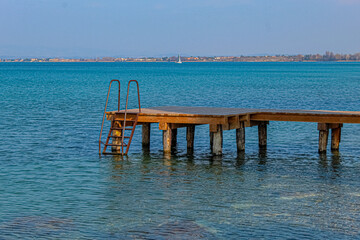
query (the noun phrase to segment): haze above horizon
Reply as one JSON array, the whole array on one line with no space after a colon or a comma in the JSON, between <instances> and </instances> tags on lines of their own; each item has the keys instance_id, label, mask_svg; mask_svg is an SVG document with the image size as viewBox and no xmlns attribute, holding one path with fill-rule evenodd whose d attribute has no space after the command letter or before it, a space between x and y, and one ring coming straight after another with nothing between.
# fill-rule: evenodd
<instances>
[{"instance_id":1,"label":"haze above horizon","mask_svg":"<svg viewBox=\"0 0 360 240\"><path fill-rule=\"evenodd\" d=\"M0 56L33 57L85 57L108 56L128 57L173 55L179 53L192 56L286 54L323 53L327 50L342 53L351 53L360 52L360 33L358 25L360 21L360 0L271 0L154 0L150 1L144 0L129 1L117 0L57 0L53 1L39 0L0 0Z\"/></svg>"}]
</instances>

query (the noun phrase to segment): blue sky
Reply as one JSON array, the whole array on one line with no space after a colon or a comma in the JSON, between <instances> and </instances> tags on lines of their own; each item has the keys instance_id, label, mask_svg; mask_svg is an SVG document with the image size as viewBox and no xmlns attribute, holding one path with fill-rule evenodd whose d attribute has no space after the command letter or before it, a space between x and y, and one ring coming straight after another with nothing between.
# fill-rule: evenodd
<instances>
[{"instance_id":1,"label":"blue sky","mask_svg":"<svg viewBox=\"0 0 360 240\"><path fill-rule=\"evenodd\" d=\"M0 0L0 56L34 56L45 57L49 56L70 57L122 56L159 56L179 53L192 56L275 54L290 54L323 53L328 50L343 53L351 53L360 52L360 0L127 0Z\"/></svg>"}]
</instances>

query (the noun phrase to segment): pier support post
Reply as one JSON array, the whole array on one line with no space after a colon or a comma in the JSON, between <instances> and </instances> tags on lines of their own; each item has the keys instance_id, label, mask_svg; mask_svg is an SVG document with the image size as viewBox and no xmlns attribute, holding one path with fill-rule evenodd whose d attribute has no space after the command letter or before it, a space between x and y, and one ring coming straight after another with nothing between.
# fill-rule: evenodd
<instances>
[{"instance_id":1,"label":"pier support post","mask_svg":"<svg viewBox=\"0 0 360 240\"><path fill-rule=\"evenodd\" d=\"M194 143L195 129L195 125L189 125L191 126L187 126L186 131L187 148L187 152L190 153L192 153L194 148Z\"/></svg>"},{"instance_id":2,"label":"pier support post","mask_svg":"<svg viewBox=\"0 0 360 240\"><path fill-rule=\"evenodd\" d=\"M143 148L149 148L150 146L150 134L151 124L149 123L143 123L142 126L142 144Z\"/></svg>"},{"instance_id":3,"label":"pier support post","mask_svg":"<svg viewBox=\"0 0 360 240\"><path fill-rule=\"evenodd\" d=\"M258 133L259 147L263 149L267 147L267 126L268 122L264 121L260 121L258 125Z\"/></svg>"},{"instance_id":4,"label":"pier support post","mask_svg":"<svg viewBox=\"0 0 360 240\"><path fill-rule=\"evenodd\" d=\"M223 136L222 126L223 125L217 125L217 131L215 132L213 132L212 149L212 154L216 156L222 155Z\"/></svg>"},{"instance_id":5,"label":"pier support post","mask_svg":"<svg viewBox=\"0 0 360 240\"><path fill-rule=\"evenodd\" d=\"M244 122L240 122L240 127L236 129L236 138L237 148L237 152L240 153L245 151L245 129Z\"/></svg>"},{"instance_id":6,"label":"pier support post","mask_svg":"<svg viewBox=\"0 0 360 240\"><path fill-rule=\"evenodd\" d=\"M318 123L319 137L319 147L318 152L321 153L326 153L327 145L328 141L329 129L329 124L325 123Z\"/></svg>"},{"instance_id":7,"label":"pier support post","mask_svg":"<svg viewBox=\"0 0 360 240\"><path fill-rule=\"evenodd\" d=\"M168 154L171 153L172 136L172 129L170 128L166 129L168 130L163 130L163 149L164 153Z\"/></svg>"},{"instance_id":8,"label":"pier support post","mask_svg":"<svg viewBox=\"0 0 360 240\"><path fill-rule=\"evenodd\" d=\"M114 137L116 138L112 138L112 144L121 144L121 139L122 133L121 135L121 130L112 130L112 136L117 136L120 138ZM121 147L119 146L112 146L111 149L112 152L115 153L121 153ZM121 124L120 121L114 121L112 127L119 128L121 128Z\"/></svg>"},{"instance_id":9,"label":"pier support post","mask_svg":"<svg viewBox=\"0 0 360 240\"><path fill-rule=\"evenodd\" d=\"M333 151L337 151L339 150L339 146L341 139L341 127L344 125L342 124L330 124L331 132L331 150Z\"/></svg>"},{"instance_id":10,"label":"pier support post","mask_svg":"<svg viewBox=\"0 0 360 240\"><path fill-rule=\"evenodd\" d=\"M171 146L172 148L176 148L177 142L177 129L175 128L176 129L171 129L172 132L171 137Z\"/></svg>"}]
</instances>

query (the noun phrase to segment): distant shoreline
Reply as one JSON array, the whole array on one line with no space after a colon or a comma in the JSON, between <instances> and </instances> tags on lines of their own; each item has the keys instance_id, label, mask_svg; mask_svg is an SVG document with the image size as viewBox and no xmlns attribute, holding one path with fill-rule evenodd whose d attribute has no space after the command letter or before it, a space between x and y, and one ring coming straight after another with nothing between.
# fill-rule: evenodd
<instances>
[{"instance_id":1,"label":"distant shoreline","mask_svg":"<svg viewBox=\"0 0 360 240\"><path fill-rule=\"evenodd\" d=\"M61 58L57 57L49 58L0 58L0 62L53 62L57 63L62 62L132 62L178 62L180 57L181 61L187 63L189 62L360 62L360 53L350 54L336 54L331 52L327 52L322 55L318 54L296 55L278 55L266 56L268 55L260 56L211 56L213 57L200 56L194 57L196 56L184 57L177 56L167 57L142 57L138 58L128 57L117 57L77 58Z\"/></svg>"},{"instance_id":2,"label":"distant shoreline","mask_svg":"<svg viewBox=\"0 0 360 240\"><path fill-rule=\"evenodd\" d=\"M360 62L360 60L350 60L348 61L341 60L337 61L184 61L181 63L356 63ZM0 61L0 63L174 63L176 62L160 61L108 61L57 61L59 62L53 61Z\"/></svg>"}]
</instances>

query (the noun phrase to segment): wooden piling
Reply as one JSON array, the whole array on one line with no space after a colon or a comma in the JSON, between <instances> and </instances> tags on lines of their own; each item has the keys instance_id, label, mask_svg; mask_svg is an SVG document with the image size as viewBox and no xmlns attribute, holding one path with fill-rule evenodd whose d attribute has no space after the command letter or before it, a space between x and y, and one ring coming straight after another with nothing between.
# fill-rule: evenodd
<instances>
[{"instance_id":1,"label":"wooden piling","mask_svg":"<svg viewBox=\"0 0 360 240\"><path fill-rule=\"evenodd\" d=\"M189 125L191 126L187 126L186 131L187 147L187 151L191 153L192 151L193 153L194 145L195 128L195 125Z\"/></svg>"},{"instance_id":2,"label":"wooden piling","mask_svg":"<svg viewBox=\"0 0 360 240\"><path fill-rule=\"evenodd\" d=\"M260 123L259 121L258 128L258 133L259 147L262 148L266 148L267 146L267 126L268 122L262 121Z\"/></svg>"},{"instance_id":3,"label":"wooden piling","mask_svg":"<svg viewBox=\"0 0 360 240\"><path fill-rule=\"evenodd\" d=\"M177 142L177 128L170 130L172 131L171 140L171 146L172 148L176 148Z\"/></svg>"},{"instance_id":4,"label":"wooden piling","mask_svg":"<svg viewBox=\"0 0 360 240\"><path fill-rule=\"evenodd\" d=\"M212 154L216 156L222 155L222 151L223 137L222 125L217 125L217 131L215 132L213 132L213 137L212 150Z\"/></svg>"},{"instance_id":5,"label":"wooden piling","mask_svg":"<svg viewBox=\"0 0 360 240\"><path fill-rule=\"evenodd\" d=\"M341 130L342 124L338 124L338 126L336 126L333 128L331 128L331 150L333 151L337 151L339 150L339 146L341 139Z\"/></svg>"},{"instance_id":6,"label":"wooden piling","mask_svg":"<svg viewBox=\"0 0 360 240\"><path fill-rule=\"evenodd\" d=\"M244 122L240 122L240 127L236 129L236 138L237 148L237 152L240 153L245 151L245 129Z\"/></svg>"},{"instance_id":7,"label":"wooden piling","mask_svg":"<svg viewBox=\"0 0 360 240\"><path fill-rule=\"evenodd\" d=\"M319 145L318 152L321 153L326 153L328 141L329 129L329 125L326 123L318 123L319 137Z\"/></svg>"},{"instance_id":8,"label":"wooden piling","mask_svg":"<svg viewBox=\"0 0 360 240\"><path fill-rule=\"evenodd\" d=\"M168 128L167 130L163 130L163 149L164 153L171 153L172 134L172 129Z\"/></svg>"},{"instance_id":9,"label":"wooden piling","mask_svg":"<svg viewBox=\"0 0 360 240\"><path fill-rule=\"evenodd\" d=\"M149 148L150 146L150 134L151 124L149 123L143 123L142 126L142 146L145 148Z\"/></svg>"}]
</instances>

